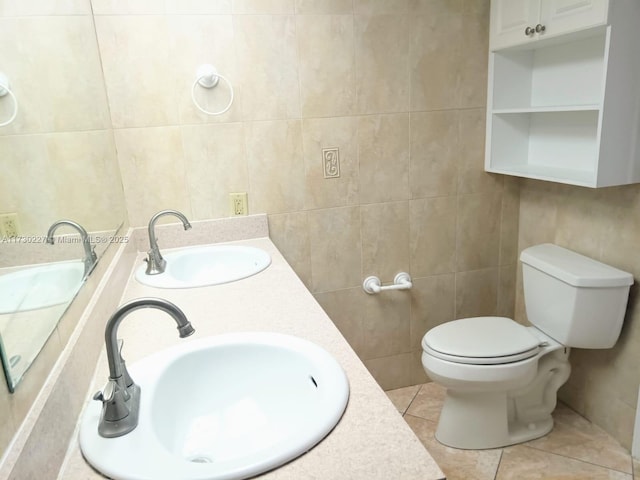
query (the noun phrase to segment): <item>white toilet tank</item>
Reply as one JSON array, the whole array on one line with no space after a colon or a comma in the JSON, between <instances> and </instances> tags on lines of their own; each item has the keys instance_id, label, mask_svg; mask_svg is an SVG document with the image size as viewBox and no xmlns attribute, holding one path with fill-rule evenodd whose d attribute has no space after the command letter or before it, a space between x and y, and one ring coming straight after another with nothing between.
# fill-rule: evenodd
<instances>
[{"instance_id":1,"label":"white toilet tank","mask_svg":"<svg viewBox=\"0 0 640 480\"><path fill-rule=\"evenodd\" d=\"M538 328L563 345L578 348L611 348L616 342L620 333L627 305L629 289L633 282L633 275L553 244L541 244L523 250L520 256L523 272L523 283L525 303L528 320Z\"/></svg>"}]
</instances>

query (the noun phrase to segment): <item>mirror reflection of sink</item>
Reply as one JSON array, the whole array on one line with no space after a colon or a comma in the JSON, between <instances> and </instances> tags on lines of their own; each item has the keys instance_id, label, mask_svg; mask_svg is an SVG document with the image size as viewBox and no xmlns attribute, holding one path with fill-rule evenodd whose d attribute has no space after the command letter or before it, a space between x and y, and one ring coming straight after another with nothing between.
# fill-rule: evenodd
<instances>
[{"instance_id":1,"label":"mirror reflection of sink","mask_svg":"<svg viewBox=\"0 0 640 480\"><path fill-rule=\"evenodd\" d=\"M97 429L101 413L101 402L92 401L86 408L80 426L80 445L85 459L102 473L116 480L151 478L193 480L236 479L247 478L277 467L301 455L318 443L334 428L345 410L349 395L349 385L344 371L329 353L309 341L294 336L272 333L233 333L197 340L157 353L129 367L131 376L141 389L141 396L138 426L128 434L114 438L102 438Z\"/></svg>"},{"instance_id":2,"label":"mirror reflection of sink","mask_svg":"<svg viewBox=\"0 0 640 480\"><path fill-rule=\"evenodd\" d=\"M246 278L256 274L267 268L271 262L271 256L263 250L254 247L227 245L211 245L209 246L187 248L163 254L167 264L165 272L151 276L145 273L146 266L144 265L138 268L135 274L136 280L145 285L160 288L190 288L215 285L232 282Z\"/></svg>"},{"instance_id":3,"label":"mirror reflection of sink","mask_svg":"<svg viewBox=\"0 0 640 480\"><path fill-rule=\"evenodd\" d=\"M20 312L45 308L69 302L74 296L82 283L84 274L84 266L82 261L72 261L46 264L25 268L9 273L0 276L0 314Z\"/></svg>"}]
</instances>

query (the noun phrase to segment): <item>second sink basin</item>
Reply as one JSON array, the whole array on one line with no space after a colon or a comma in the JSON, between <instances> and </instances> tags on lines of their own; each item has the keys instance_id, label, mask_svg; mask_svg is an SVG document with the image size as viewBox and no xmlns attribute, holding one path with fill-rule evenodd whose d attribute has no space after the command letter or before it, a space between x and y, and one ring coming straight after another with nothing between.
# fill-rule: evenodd
<instances>
[{"instance_id":1,"label":"second sink basin","mask_svg":"<svg viewBox=\"0 0 640 480\"><path fill-rule=\"evenodd\" d=\"M208 246L187 248L163 254L167 264L165 272L157 275L149 275L145 273L146 265L141 266L136 272L135 277L137 281L145 285L160 288L190 288L207 286L233 282L256 274L267 268L271 262L271 256L266 252L258 248L245 246L223 245L212 245Z\"/></svg>"}]
</instances>

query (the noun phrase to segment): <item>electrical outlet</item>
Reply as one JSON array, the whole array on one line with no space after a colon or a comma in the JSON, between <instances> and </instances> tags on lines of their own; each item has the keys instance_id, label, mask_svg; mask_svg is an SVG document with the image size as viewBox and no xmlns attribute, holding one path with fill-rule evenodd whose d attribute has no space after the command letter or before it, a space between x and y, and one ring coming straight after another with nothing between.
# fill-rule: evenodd
<instances>
[{"instance_id":1,"label":"electrical outlet","mask_svg":"<svg viewBox=\"0 0 640 480\"><path fill-rule=\"evenodd\" d=\"M230 193L230 204L231 216L241 216L248 215L248 196L246 192L241 192L237 193Z\"/></svg>"},{"instance_id":2,"label":"electrical outlet","mask_svg":"<svg viewBox=\"0 0 640 480\"><path fill-rule=\"evenodd\" d=\"M1 231L3 237L10 238L18 237L20 234L20 230L18 220L18 213L8 213L6 214L0 214L0 227Z\"/></svg>"}]
</instances>

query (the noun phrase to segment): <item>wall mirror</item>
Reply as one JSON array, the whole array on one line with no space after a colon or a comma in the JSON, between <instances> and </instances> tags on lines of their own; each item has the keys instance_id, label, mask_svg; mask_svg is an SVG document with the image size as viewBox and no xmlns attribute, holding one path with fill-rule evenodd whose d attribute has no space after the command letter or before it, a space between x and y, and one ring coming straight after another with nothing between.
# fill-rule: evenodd
<instances>
[{"instance_id":1,"label":"wall mirror","mask_svg":"<svg viewBox=\"0 0 640 480\"><path fill-rule=\"evenodd\" d=\"M0 352L9 390L13 391L49 337L55 333L59 320L83 284L85 251L77 230L62 224L55 232L56 238L53 246L45 242L49 227L58 220L69 219L83 226L98 258L112 242L126 215L123 193L90 0L28 2L10 0L0 3L0 68L11 94L0 96L0 126L13 116L16 100L18 107L14 120L0 128L0 290L9 293L0 299ZM17 237L7 238L8 231Z\"/></svg>"}]
</instances>

